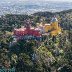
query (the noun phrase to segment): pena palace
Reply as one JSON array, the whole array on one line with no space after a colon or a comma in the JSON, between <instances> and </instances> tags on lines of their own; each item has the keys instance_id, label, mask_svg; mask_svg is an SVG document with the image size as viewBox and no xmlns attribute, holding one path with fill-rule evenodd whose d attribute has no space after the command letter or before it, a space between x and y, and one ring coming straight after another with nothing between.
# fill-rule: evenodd
<instances>
[{"instance_id":1,"label":"pena palace","mask_svg":"<svg viewBox=\"0 0 72 72\"><path fill-rule=\"evenodd\" d=\"M54 16L51 20L50 24L37 23L37 26L36 27L32 27L28 22L26 25L27 26L22 26L21 28L17 29L15 28L13 32L14 34L13 33L14 38L18 40L21 39L33 39L40 40L42 36L42 35L47 34L49 33L51 36L55 36L59 34L61 34L61 28L59 24L58 23L58 19L55 17Z\"/></svg>"}]
</instances>

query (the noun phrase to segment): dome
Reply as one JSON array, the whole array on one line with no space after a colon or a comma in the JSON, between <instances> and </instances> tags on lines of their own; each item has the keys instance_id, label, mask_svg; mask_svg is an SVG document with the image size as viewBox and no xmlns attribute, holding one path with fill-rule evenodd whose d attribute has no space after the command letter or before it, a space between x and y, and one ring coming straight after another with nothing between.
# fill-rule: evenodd
<instances>
[{"instance_id":1,"label":"dome","mask_svg":"<svg viewBox=\"0 0 72 72\"><path fill-rule=\"evenodd\" d=\"M59 20L55 17L53 17L51 21L51 22L55 22Z\"/></svg>"}]
</instances>

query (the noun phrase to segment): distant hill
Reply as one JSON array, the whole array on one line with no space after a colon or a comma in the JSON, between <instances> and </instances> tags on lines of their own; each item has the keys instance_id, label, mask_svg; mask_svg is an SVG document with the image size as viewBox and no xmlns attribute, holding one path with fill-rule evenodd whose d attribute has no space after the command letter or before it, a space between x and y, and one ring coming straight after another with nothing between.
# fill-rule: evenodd
<instances>
[{"instance_id":1,"label":"distant hill","mask_svg":"<svg viewBox=\"0 0 72 72\"><path fill-rule=\"evenodd\" d=\"M26 1L22 2L23 1L19 2L20 1L14 1L10 0L8 3L6 0L2 1L0 3L0 15L8 14L12 13L10 14L32 14L39 11L43 11L44 13L44 11L53 12L59 12L65 10L72 9L72 3L70 2L62 2L48 1L28 1L30 0ZM11 1L12 1L12 2L11 3Z\"/></svg>"}]
</instances>

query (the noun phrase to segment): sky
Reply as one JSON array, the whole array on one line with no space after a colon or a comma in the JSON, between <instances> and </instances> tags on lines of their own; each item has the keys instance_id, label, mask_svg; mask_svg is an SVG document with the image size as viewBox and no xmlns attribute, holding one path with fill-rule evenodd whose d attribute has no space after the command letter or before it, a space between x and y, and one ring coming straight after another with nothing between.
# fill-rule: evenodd
<instances>
[{"instance_id":1,"label":"sky","mask_svg":"<svg viewBox=\"0 0 72 72\"><path fill-rule=\"evenodd\" d=\"M6 1L4 2L10 1L8 2L13 1L55 1L66 2L72 2L72 0L0 0L0 2Z\"/></svg>"},{"instance_id":2,"label":"sky","mask_svg":"<svg viewBox=\"0 0 72 72\"><path fill-rule=\"evenodd\" d=\"M62 1L60 2L64 1L67 2L65 1L69 2L72 2L72 0L32 0L35 1ZM19 0L22 1L27 1L25 0Z\"/></svg>"},{"instance_id":3,"label":"sky","mask_svg":"<svg viewBox=\"0 0 72 72\"><path fill-rule=\"evenodd\" d=\"M20 1L55 1L66 2L72 2L72 0L17 0Z\"/></svg>"}]
</instances>

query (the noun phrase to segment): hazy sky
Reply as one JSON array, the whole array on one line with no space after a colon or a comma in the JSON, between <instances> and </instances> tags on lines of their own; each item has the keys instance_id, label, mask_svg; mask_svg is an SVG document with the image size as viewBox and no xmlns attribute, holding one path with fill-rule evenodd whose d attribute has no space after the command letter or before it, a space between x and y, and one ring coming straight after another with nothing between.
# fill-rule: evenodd
<instances>
[{"instance_id":1,"label":"hazy sky","mask_svg":"<svg viewBox=\"0 0 72 72\"><path fill-rule=\"evenodd\" d=\"M62 1L67 2L72 2L72 0L0 0L0 2L4 1L8 2L7 1L11 2L9 1L57 1L64 2Z\"/></svg>"},{"instance_id":2,"label":"hazy sky","mask_svg":"<svg viewBox=\"0 0 72 72\"><path fill-rule=\"evenodd\" d=\"M68 1L66 2L72 2L72 0L17 0L20 1L59 1L61 2L66 1L64 2Z\"/></svg>"}]
</instances>

